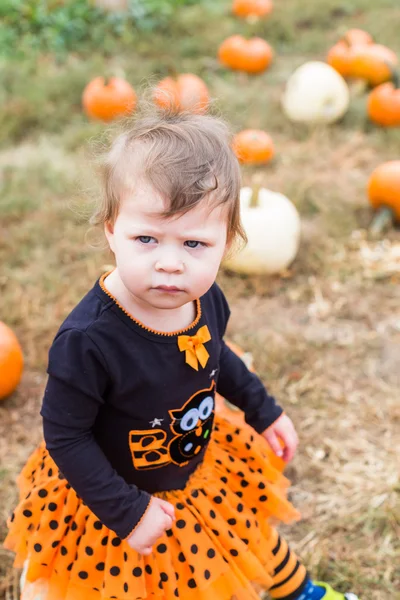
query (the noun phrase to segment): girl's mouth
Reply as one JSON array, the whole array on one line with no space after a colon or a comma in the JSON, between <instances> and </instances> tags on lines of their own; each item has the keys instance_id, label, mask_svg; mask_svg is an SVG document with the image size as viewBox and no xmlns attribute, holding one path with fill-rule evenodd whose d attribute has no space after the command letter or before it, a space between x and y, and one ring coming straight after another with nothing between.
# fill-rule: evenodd
<instances>
[{"instance_id":1,"label":"girl's mouth","mask_svg":"<svg viewBox=\"0 0 400 600\"><path fill-rule=\"evenodd\" d=\"M167 286L161 285L163 286L158 286L155 288L154 289L164 292L169 293L175 293L182 292L183 290L175 286Z\"/></svg>"}]
</instances>

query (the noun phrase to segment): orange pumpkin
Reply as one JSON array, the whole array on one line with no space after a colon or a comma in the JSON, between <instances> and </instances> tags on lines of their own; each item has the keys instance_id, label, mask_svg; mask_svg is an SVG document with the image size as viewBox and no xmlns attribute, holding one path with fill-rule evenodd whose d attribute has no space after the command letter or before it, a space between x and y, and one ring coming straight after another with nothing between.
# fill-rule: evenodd
<instances>
[{"instance_id":1,"label":"orange pumpkin","mask_svg":"<svg viewBox=\"0 0 400 600\"><path fill-rule=\"evenodd\" d=\"M329 51L327 57L327 62L344 77L351 77L352 50L354 46L373 44L373 39L371 35L363 30L357 29L349 29L342 37Z\"/></svg>"},{"instance_id":2,"label":"orange pumpkin","mask_svg":"<svg viewBox=\"0 0 400 600\"><path fill-rule=\"evenodd\" d=\"M274 54L272 47L263 39L256 37L247 40L240 35L234 35L226 39L220 46L218 52L218 56L221 63L225 66L235 70L239 70L254 74L262 72L271 64Z\"/></svg>"},{"instance_id":3,"label":"orange pumpkin","mask_svg":"<svg viewBox=\"0 0 400 600\"><path fill-rule=\"evenodd\" d=\"M379 210L370 229L372 233L380 233L386 226L395 221L400 222L400 160L394 160L383 163L374 170L370 176L367 189L369 201L373 208Z\"/></svg>"},{"instance_id":4,"label":"orange pumpkin","mask_svg":"<svg viewBox=\"0 0 400 600\"><path fill-rule=\"evenodd\" d=\"M115 77L110 78L107 83L103 77L97 77L90 82L85 88L83 92L82 101L85 112L89 117L105 121L110 121L121 116L129 114L135 109L137 102L137 97L135 92L131 85L124 79Z\"/></svg>"},{"instance_id":5,"label":"orange pumpkin","mask_svg":"<svg viewBox=\"0 0 400 600\"><path fill-rule=\"evenodd\" d=\"M273 8L272 0L234 0L232 7L233 13L237 16L243 18L254 16L259 17L265 16L271 13Z\"/></svg>"},{"instance_id":6,"label":"orange pumpkin","mask_svg":"<svg viewBox=\"0 0 400 600\"><path fill-rule=\"evenodd\" d=\"M248 129L240 132L234 137L233 146L235 153L240 162L246 164L256 164L265 163L271 160L275 153L274 145L272 139L265 131L259 130Z\"/></svg>"},{"instance_id":7,"label":"orange pumpkin","mask_svg":"<svg viewBox=\"0 0 400 600\"><path fill-rule=\"evenodd\" d=\"M367 32L360 29L354 28L349 30L342 36L341 40L345 42L350 46L368 44L374 43L372 36Z\"/></svg>"},{"instance_id":8,"label":"orange pumpkin","mask_svg":"<svg viewBox=\"0 0 400 600\"><path fill-rule=\"evenodd\" d=\"M23 356L21 348L17 338L11 329L4 323L0 321L0 399L4 399L8 396L15 390L19 383L22 375L23 367Z\"/></svg>"},{"instance_id":9,"label":"orange pumpkin","mask_svg":"<svg viewBox=\"0 0 400 600\"><path fill-rule=\"evenodd\" d=\"M173 109L179 111L183 110L198 113L202 113L207 110L210 100L209 93L206 85L201 78L193 74L181 74L175 78L171 77L167 77L160 81L155 90L153 98L155 102L160 108L167 109Z\"/></svg>"},{"instance_id":10,"label":"orange pumpkin","mask_svg":"<svg viewBox=\"0 0 400 600\"><path fill-rule=\"evenodd\" d=\"M340 74L344 77L350 77L351 61L350 48L344 41L340 41L330 48L326 58L327 63L331 66Z\"/></svg>"},{"instance_id":11,"label":"orange pumpkin","mask_svg":"<svg viewBox=\"0 0 400 600\"><path fill-rule=\"evenodd\" d=\"M385 82L391 79L393 68L398 64L398 59L395 53L390 49L385 46L378 44L370 44L366 45L354 46L351 53L351 76L357 78L366 80L370 85L375 86Z\"/></svg>"},{"instance_id":12,"label":"orange pumpkin","mask_svg":"<svg viewBox=\"0 0 400 600\"><path fill-rule=\"evenodd\" d=\"M398 60L396 54L390 49L380 44L375 44L370 34L362 30L356 29L351 29L329 50L326 61L344 77L350 77L364 80L373 86L378 85L387 81L391 78L391 69L398 64Z\"/></svg>"},{"instance_id":13,"label":"orange pumpkin","mask_svg":"<svg viewBox=\"0 0 400 600\"><path fill-rule=\"evenodd\" d=\"M368 99L367 109L369 117L374 123L387 127L394 126L400 126L400 88L397 75L393 77L394 81L382 84L378 86L370 92Z\"/></svg>"}]
</instances>

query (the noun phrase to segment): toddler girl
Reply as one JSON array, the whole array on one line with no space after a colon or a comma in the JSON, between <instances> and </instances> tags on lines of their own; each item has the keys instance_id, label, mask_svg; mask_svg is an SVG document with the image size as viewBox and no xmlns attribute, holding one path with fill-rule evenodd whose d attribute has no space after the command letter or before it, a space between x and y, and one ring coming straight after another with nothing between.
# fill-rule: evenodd
<instances>
[{"instance_id":1,"label":"toddler girl","mask_svg":"<svg viewBox=\"0 0 400 600\"><path fill-rule=\"evenodd\" d=\"M228 303L215 281L222 258L238 238L245 238L239 216L240 173L225 124L211 116L161 113L139 118L114 140L103 166L104 195L93 220L102 224L117 266L102 276L61 325L50 350L47 381L42 408L45 442L30 457L19 478L21 501L9 521L9 533L4 545L16 553L15 566L25 566L22 599L59 600L175 600L257 600L259 591L267 589L270 597L288 600L355 600L356 596L334 592L329 585L310 581L305 568L271 524L271 519L287 523L300 517L284 495L289 482L281 473L284 463L293 457L298 439L291 421L265 389L260 380L223 341L229 314ZM234 423L215 412L216 392L244 411L246 422Z\"/></svg>"}]
</instances>

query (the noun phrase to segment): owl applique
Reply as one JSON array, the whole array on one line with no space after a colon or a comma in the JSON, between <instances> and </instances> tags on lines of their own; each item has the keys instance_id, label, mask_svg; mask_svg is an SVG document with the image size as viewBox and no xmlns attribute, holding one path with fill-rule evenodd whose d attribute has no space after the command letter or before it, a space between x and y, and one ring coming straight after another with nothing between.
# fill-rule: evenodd
<instances>
[{"instance_id":1,"label":"owl applique","mask_svg":"<svg viewBox=\"0 0 400 600\"><path fill-rule=\"evenodd\" d=\"M173 435L172 439L166 444L167 432L161 429L133 430L129 432L129 445L134 467L139 470L159 468L172 463L179 466L184 466L204 449L208 443L213 426L215 407L215 380L209 388L201 390L192 395L181 408L170 410L169 414L171 418L170 429Z\"/></svg>"}]
</instances>

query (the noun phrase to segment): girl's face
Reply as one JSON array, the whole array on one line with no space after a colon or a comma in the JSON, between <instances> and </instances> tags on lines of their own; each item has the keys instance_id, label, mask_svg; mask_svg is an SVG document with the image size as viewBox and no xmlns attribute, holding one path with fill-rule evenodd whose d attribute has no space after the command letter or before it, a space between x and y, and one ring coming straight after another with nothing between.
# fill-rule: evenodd
<instances>
[{"instance_id":1,"label":"girl's face","mask_svg":"<svg viewBox=\"0 0 400 600\"><path fill-rule=\"evenodd\" d=\"M113 225L106 225L105 232L111 249L114 254L119 278L133 300L148 308L161 309L175 309L205 294L214 282L227 245L227 224L226 207L218 206L212 209L206 200L187 213L171 219L165 219L159 215L165 210L164 202L149 185L142 184L131 194L121 200L119 213Z\"/></svg>"}]
</instances>

